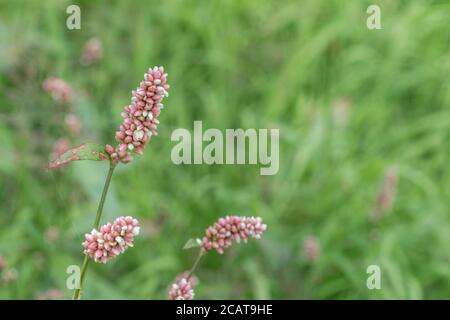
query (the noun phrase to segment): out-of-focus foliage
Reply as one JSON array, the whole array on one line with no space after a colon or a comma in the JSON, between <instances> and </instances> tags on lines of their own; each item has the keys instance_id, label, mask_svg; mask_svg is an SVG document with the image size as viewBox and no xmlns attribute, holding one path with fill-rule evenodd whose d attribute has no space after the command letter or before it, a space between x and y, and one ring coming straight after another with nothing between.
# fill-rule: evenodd
<instances>
[{"instance_id":1,"label":"out-of-focus foliage","mask_svg":"<svg viewBox=\"0 0 450 320\"><path fill-rule=\"evenodd\" d=\"M90 265L84 298L165 299L167 287L178 273L191 267L196 252L181 249L188 239L201 236L205 228L223 214L261 215L269 226L262 239L232 247L221 256L213 252L203 259L197 274L200 280L196 293L198 298L305 299L446 298L450 297L450 143L450 4L446 1L377 1L381 8L382 30L368 30L366 25L368 1L315 0L269 1L77 1L81 8L81 30L66 30L68 1L1 1L0 10L0 254L6 262L1 272L0 295L1 299L46 298L56 289L71 297L71 291L66 288L67 266L81 263L83 233L90 231L107 168L107 162L75 162L54 172L44 169L58 139L65 138L72 147L84 142L113 143L121 112L148 66L165 65L172 86L160 119L159 136L152 140L144 155L126 166L121 165L114 175L102 222L126 213L137 217L143 226L134 248L107 265ZM171 132L178 127L192 130L194 120L202 120L204 128L280 128L280 169L276 176L260 176L258 165L175 166L171 161ZM74 99L69 105L54 102L42 89L42 82L51 75L64 79L74 89ZM79 62L83 46L92 36L102 40L103 59L91 66ZM396 191L386 209L377 209L386 199L381 194L388 170L396 174ZM381 266L382 290L368 290L366 268L373 264ZM312 263L303 248L310 235L320 243L320 251ZM69 113L77 116L83 125L79 134L69 133L64 120Z\"/></svg>"}]
</instances>

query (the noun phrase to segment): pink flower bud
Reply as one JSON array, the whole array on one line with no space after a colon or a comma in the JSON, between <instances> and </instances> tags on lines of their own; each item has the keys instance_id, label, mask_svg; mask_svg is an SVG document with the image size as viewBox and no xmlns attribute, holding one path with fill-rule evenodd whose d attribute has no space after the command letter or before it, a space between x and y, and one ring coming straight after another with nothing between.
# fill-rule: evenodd
<instances>
[{"instance_id":1,"label":"pink flower bud","mask_svg":"<svg viewBox=\"0 0 450 320\"><path fill-rule=\"evenodd\" d=\"M130 216L121 216L112 223L108 223L100 228L100 230L93 229L90 234L85 234L85 240L82 244L84 248L84 253L95 260L94 261L100 263L105 263L114 257L125 251L125 250L133 246L134 237L138 235L140 230L137 220Z\"/></svg>"}]
</instances>

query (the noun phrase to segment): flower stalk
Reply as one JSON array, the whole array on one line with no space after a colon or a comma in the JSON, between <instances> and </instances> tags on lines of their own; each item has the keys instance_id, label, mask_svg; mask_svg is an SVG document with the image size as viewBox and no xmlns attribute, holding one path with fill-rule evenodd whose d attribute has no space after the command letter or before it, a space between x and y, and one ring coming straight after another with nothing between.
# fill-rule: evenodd
<instances>
[{"instance_id":1,"label":"flower stalk","mask_svg":"<svg viewBox=\"0 0 450 320\"><path fill-rule=\"evenodd\" d=\"M115 168L115 163L114 165L111 161L109 170L106 178L101 197L99 203L95 219L93 226L94 229L98 229L103 209L106 198L113 173ZM81 297L81 293L84 283L86 273L89 263L89 258L86 254L81 268L79 288L76 289L73 296L73 300L79 300Z\"/></svg>"},{"instance_id":2,"label":"flower stalk","mask_svg":"<svg viewBox=\"0 0 450 320\"><path fill-rule=\"evenodd\" d=\"M197 257L193 265L188 274L187 278L188 282L189 280L194 273L201 259L206 252L203 248L201 248Z\"/></svg>"}]
</instances>

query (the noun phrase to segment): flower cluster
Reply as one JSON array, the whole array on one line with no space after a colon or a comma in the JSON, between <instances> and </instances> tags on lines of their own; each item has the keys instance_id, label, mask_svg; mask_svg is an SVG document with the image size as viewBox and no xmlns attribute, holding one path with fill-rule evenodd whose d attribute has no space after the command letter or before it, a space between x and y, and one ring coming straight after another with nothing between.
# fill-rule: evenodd
<instances>
[{"instance_id":1,"label":"flower cluster","mask_svg":"<svg viewBox=\"0 0 450 320\"><path fill-rule=\"evenodd\" d=\"M150 139L152 135L157 135L157 127L159 123L158 117L163 107L162 101L164 97L168 96L169 85L167 83L167 73L164 73L164 67L158 67L150 68L144 76L144 80L136 90L132 92L132 101L130 105L126 105L122 113L123 121L116 134L115 138L119 145L110 155L117 153L118 157L110 159L113 161L129 162L130 158L126 157L120 157L119 153L125 151L133 151L138 154L142 154L145 146Z\"/></svg>"},{"instance_id":2,"label":"flower cluster","mask_svg":"<svg viewBox=\"0 0 450 320\"><path fill-rule=\"evenodd\" d=\"M112 147L111 145L107 144L105 148L105 150L109 155L111 160L115 165L119 162L121 162L125 164L129 162L133 159L131 155L128 153L127 146L124 144L119 145L117 148Z\"/></svg>"},{"instance_id":3,"label":"flower cluster","mask_svg":"<svg viewBox=\"0 0 450 320\"><path fill-rule=\"evenodd\" d=\"M86 43L83 49L81 56L81 60L84 64L89 65L96 63L102 59L103 53L102 46L102 42L97 38L90 38Z\"/></svg>"},{"instance_id":4,"label":"flower cluster","mask_svg":"<svg viewBox=\"0 0 450 320\"><path fill-rule=\"evenodd\" d=\"M318 260L320 256L320 244L319 239L313 236L308 236L304 241L304 251L306 260L310 262L314 262Z\"/></svg>"},{"instance_id":5,"label":"flower cluster","mask_svg":"<svg viewBox=\"0 0 450 320\"><path fill-rule=\"evenodd\" d=\"M137 220L130 216L121 216L112 223L108 223L100 228L100 231L93 229L90 234L85 234L85 240L82 244L84 248L84 253L97 262L105 263L114 257L125 251L129 247L133 247L133 241L135 236L139 234L138 220Z\"/></svg>"},{"instance_id":6,"label":"flower cluster","mask_svg":"<svg viewBox=\"0 0 450 320\"><path fill-rule=\"evenodd\" d=\"M170 300L193 300L194 296L194 292L193 288L195 285L195 281L192 277L188 279L187 277L177 277L177 278L170 288L168 294L169 301Z\"/></svg>"},{"instance_id":7,"label":"flower cluster","mask_svg":"<svg viewBox=\"0 0 450 320\"><path fill-rule=\"evenodd\" d=\"M258 217L250 217L228 216L227 217L219 219L214 225L209 227L206 231L206 233L203 239L197 239L197 242L202 246L205 251L215 249L218 253L223 254L224 249L232 245L233 241L240 242L240 240L247 241L249 237L259 239L264 230L266 230L267 225L262 223L262 218Z\"/></svg>"},{"instance_id":8,"label":"flower cluster","mask_svg":"<svg viewBox=\"0 0 450 320\"><path fill-rule=\"evenodd\" d=\"M59 103L67 103L71 101L73 96L73 92L71 86L63 80L55 77L51 77L46 79L43 83L43 89L52 96L53 99Z\"/></svg>"}]
</instances>

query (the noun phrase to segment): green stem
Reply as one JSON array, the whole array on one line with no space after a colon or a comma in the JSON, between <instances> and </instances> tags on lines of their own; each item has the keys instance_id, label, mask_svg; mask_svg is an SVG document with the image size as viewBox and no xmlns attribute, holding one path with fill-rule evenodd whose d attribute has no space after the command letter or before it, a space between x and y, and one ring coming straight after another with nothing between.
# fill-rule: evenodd
<instances>
[{"instance_id":1,"label":"green stem","mask_svg":"<svg viewBox=\"0 0 450 320\"><path fill-rule=\"evenodd\" d=\"M111 163L106 179L101 197L97 210L95 221L93 227L94 229L98 229L99 227L101 217L106 197L114 170L115 166ZM82 290L85 277L88 265L90 260L88 256L85 255L81 270L80 279L80 288L76 289L73 296L73 300L79 300L81 296L81 290Z\"/></svg>"},{"instance_id":2,"label":"green stem","mask_svg":"<svg viewBox=\"0 0 450 320\"><path fill-rule=\"evenodd\" d=\"M201 259L205 252L203 248L201 249L200 249L199 253L188 275L186 280L189 281L189 280L195 271Z\"/></svg>"}]
</instances>

